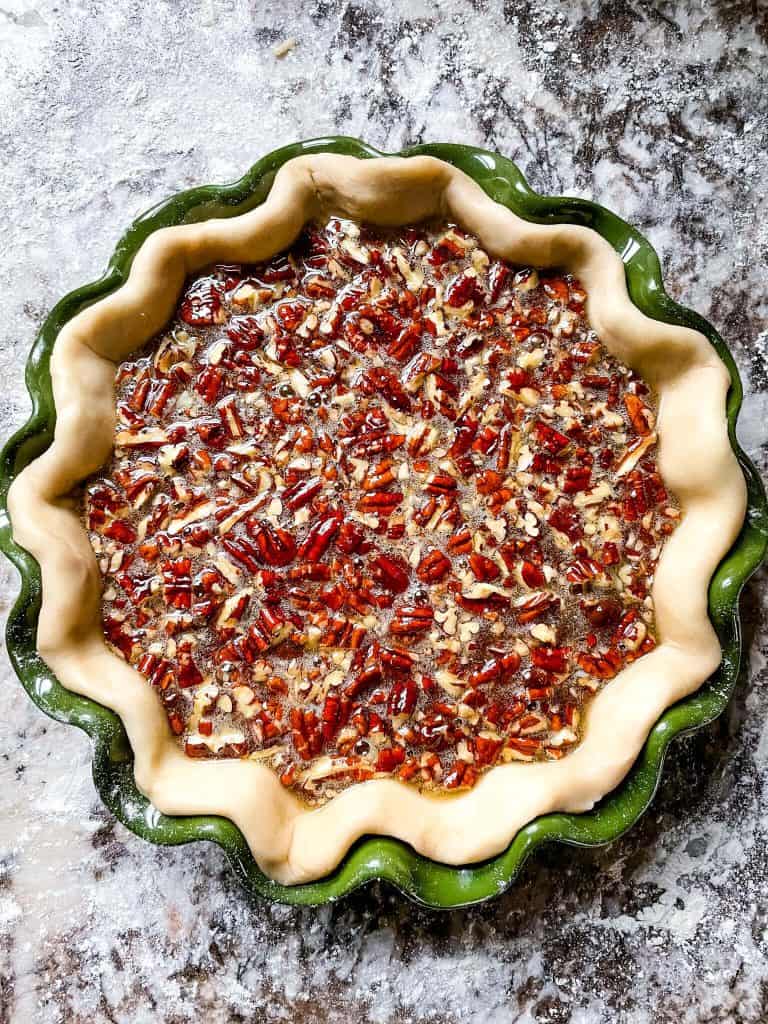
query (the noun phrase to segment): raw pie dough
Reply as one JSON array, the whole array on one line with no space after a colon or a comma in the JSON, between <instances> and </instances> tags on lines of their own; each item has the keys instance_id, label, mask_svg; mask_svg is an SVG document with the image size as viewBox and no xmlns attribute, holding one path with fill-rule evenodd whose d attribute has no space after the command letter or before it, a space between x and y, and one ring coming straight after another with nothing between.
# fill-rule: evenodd
<instances>
[{"instance_id":1,"label":"raw pie dough","mask_svg":"<svg viewBox=\"0 0 768 1024\"><path fill-rule=\"evenodd\" d=\"M429 157L361 159L325 154L291 160L279 172L265 204L238 217L158 230L142 245L125 286L79 314L61 330L52 352L51 371L57 416L54 444L19 475L8 495L14 536L41 564L43 597L37 639L39 652L64 686L113 709L122 719L134 751L136 785L162 813L174 815L214 814L232 819L242 831L261 869L280 882L295 885L332 872L354 841L367 833L398 837L424 855L449 864L465 864L499 854L524 824L549 811L586 812L626 775L656 720L667 707L698 688L721 662L721 649L707 613L707 590L713 571L736 537L745 513L746 487L726 432L725 401L730 381L725 367L702 333L648 319L629 302L621 260L606 241L590 229L570 225L546 226L530 224L490 199L472 179L446 163ZM264 260L292 244L305 222L332 213L391 227L437 216L454 220L479 238L487 252L517 264L564 268L578 276L588 293L587 317L608 350L643 377L659 395L659 468L666 485L677 496L684 514L658 561L653 592L659 645L616 676L593 700L581 746L561 761L496 765L471 791L432 797L395 780L376 779L352 785L321 807L310 810L282 786L273 770L250 760L194 761L186 757L172 736L158 697L135 670L106 647L101 627L99 569L71 491L109 459L113 440L115 365L158 333L171 317L186 277L215 262L251 263Z\"/></svg>"}]
</instances>

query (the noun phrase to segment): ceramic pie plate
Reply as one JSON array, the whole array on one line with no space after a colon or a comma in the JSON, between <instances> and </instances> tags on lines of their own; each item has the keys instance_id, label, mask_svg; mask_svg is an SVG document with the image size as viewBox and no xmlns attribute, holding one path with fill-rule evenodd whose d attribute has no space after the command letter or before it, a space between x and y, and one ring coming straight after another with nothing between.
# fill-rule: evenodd
<instances>
[{"instance_id":1,"label":"ceramic pie plate","mask_svg":"<svg viewBox=\"0 0 768 1024\"><path fill-rule=\"evenodd\" d=\"M706 686L668 710L651 732L633 769L622 784L587 814L553 814L538 818L518 833L504 854L462 869L432 862L395 840L375 838L360 840L329 877L304 885L282 886L261 874L242 835L233 823L220 817L163 817L137 790L133 775L133 755L120 720L110 711L61 687L34 650L40 602L40 574L36 561L12 543L6 521L1 545L23 574L23 591L9 622L9 652L28 692L48 714L86 729L95 741L94 777L104 801L127 826L156 843L178 843L205 838L223 845L248 888L276 900L313 904L336 898L372 878L388 879L415 900L437 907L457 906L491 897L512 881L530 851L539 843L553 838L580 846L609 842L634 823L646 807L657 784L667 743L677 734L702 726L721 712L739 673L740 641L737 605L740 588L764 555L767 530L765 500L757 474L736 445L732 431L742 395L733 360L712 328L697 316L673 304L663 292L656 256L642 237L607 211L580 200L545 199L532 193L513 164L497 156L464 147L434 145L407 150L399 156L429 155L441 158L467 173L494 199L529 221L547 224L570 223L593 228L609 242L623 259L631 299L640 310L655 319L696 329L709 339L732 378L727 410L731 441L743 470L748 492L747 516L742 531L711 581L709 611L723 650L723 663ZM122 285L138 248L151 232L163 227L241 214L264 202L279 167L291 157L326 151L366 158L384 156L354 140L323 140L295 145L269 155L235 185L197 189L176 196L141 218L121 241L104 279L69 295L52 311L29 360L27 382L35 409L29 423L8 443L3 456L3 498L12 478L50 444L54 420L48 359L58 332L78 311Z\"/></svg>"}]
</instances>

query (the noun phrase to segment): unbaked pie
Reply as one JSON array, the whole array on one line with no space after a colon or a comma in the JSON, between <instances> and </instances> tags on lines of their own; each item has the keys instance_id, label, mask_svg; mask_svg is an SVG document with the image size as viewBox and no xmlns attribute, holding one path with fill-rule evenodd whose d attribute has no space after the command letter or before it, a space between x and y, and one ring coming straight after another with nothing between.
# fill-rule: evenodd
<instances>
[{"instance_id":1,"label":"unbaked pie","mask_svg":"<svg viewBox=\"0 0 768 1024\"><path fill-rule=\"evenodd\" d=\"M241 217L158 231L141 248L126 286L70 321L57 340L51 365L58 416L55 443L15 482L10 496L15 538L39 559L44 577L38 647L63 684L117 710L135 751L137 784L160 810L170 814L221 813L239 824L263 870L289 884L322 876L366 832L398 836L434 859L461 864L499 853L523 824L547 810L587 810L625 775L662 710L703 683L720 661L720 648L707 616L707 582L744 518L745 489L725 428L726 370L702 334L650 320L629 303L619 256L588 228L531 225L494 202L460 171L432 158L372 160L323 155L286 163L263 207Z\"/></svg>"}]
</instances>

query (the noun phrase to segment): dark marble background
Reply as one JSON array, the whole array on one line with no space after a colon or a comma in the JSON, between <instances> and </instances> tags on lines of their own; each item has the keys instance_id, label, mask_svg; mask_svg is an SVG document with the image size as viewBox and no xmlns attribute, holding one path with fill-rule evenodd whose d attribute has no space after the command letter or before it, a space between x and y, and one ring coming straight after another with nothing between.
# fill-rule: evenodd
<instances>
[{"instance_id":1,"label":"dark marble background","mask_svg":"<svg viewBox=\"0 0 768 1024\"><path fill-rule=\"evenodd\" d=\"M643 0L382 2L199 0L0 0L0 423L4 437L27 416L22 367L37 327L58 296L100 273L121 230L138 213L179 188L237 177L261 154L287 141L335 132L358 135L387 150L422 140L464 140L516 158L536 189L593 197L640 226L659 249L671 293L715 322L735 352L748 391L739 435L763 471L768 465L768 8L762 0L665 3ZM216 847L157 849L128 834L101 806L91 781L89 743L81 734L46 720L27 700L4 657L0 666L0 1021L16 1024L293 1022L453 1024L645 1022L763 1022L768 1020L768 913L766 849L768 814L768 639L763 574L743 597L750 663L728 712L718 723L674 747L654 806L630 835L599 852L553 849L529 864L515 888L492 904L464 912L434 914L416 909L390 890L373 888L330 908L304 912L247 902ZM18 588L14 572L0 567L0 603L7 610ZM297 47L280 61L272 48L291 36Z\"/></svg>"}]
</instances>

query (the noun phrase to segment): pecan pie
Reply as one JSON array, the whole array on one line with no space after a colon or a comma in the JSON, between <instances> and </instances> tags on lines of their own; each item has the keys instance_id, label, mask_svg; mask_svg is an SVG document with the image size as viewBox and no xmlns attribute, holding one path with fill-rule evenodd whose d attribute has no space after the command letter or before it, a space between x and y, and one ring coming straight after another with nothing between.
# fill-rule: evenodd
<instances>
[{"instance_id":1,"label":"pecan pie","mask_svg":"<svg viewBox=\"0 0 768 1024\"><path fill-rule=\"evenodd\" d=\"M651 587L657 558L679 515L657 472L654 397L639 376L606 352L585 317L586 292L574 277L491 261L476 239L453 224L389 232L335 218L307 230L290 250L261 265L217 266L188 283L171 326L140 355L118 367L115 454L106 471L87 486L85 517L105 582L103 620L106 639L159 691L171 725L190 757L254 757L276 768L283 783L317 802L348 783L391 774L429 789L469 788L495 762L561 757L577 743L589 696L655 644Z\"/></svg>"},{"instance_id":2,"label":"pecan pie","mask_svg":"<svg viewBox=\"0 0 768 1024\"><path fill-rule=\"evenodd\" d=\"M239 218L159 231L140 252L127 285L66 325L55 346L53 368L58 420L54 446L20 477L11 494L15 535L43 564L40 650L64 684L118 710L134 747L138 786L166 813L221 813L237 821L263 868L282 881L302 881L332 870L353 840L364 833L392 834L437 859L458 864L498 853L521 826L542 811L588 809L625 775L661 710L705 681L721 654L707 615L707 583L744 516L744 484L726 434L727 373L702 334L648 320L628 300L619 257L589 229L523 223L451 166L428 158L365 161L321 155L292 161L281 170L265 205Z\"/></svg>"}]
</instances>

